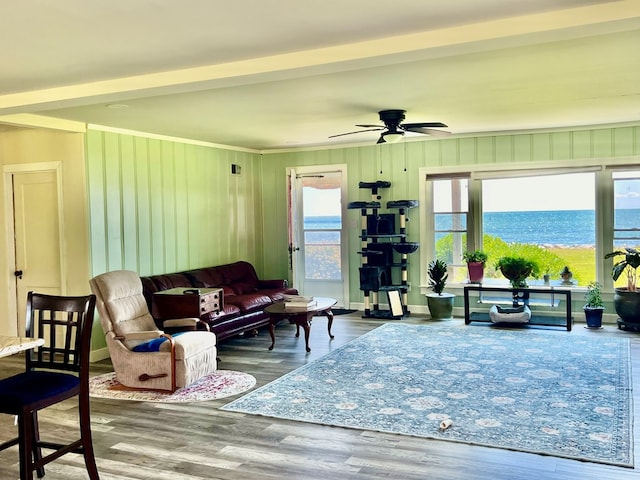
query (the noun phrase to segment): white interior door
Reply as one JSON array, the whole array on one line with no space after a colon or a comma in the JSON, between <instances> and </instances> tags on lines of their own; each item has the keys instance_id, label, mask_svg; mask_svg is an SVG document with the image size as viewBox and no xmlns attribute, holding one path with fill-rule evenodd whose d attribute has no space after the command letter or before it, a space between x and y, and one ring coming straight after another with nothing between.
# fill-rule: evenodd
<instances>
[{"instance_id":1,"label":"white interior door","mask_svg":"<svg viewBox=\"0 0 640 480\"><path fill-rule=\"evenodd\" d=\"M32 290L37 292L58 295L62 293L63 277L61 269L61 229L59 201L58 171L54 169L45 171L14 172L9 175L12 194L13 213L8 219L11 223L8 227L14 239L12 261L7 264L14 267L15 289L15 305L12 309L16 314L15 324L7 326L12 333L25 334L25 308L27 292Z\"/></svg>"},{"instance_id":2,"label":"white interior door","mask_svg":"<svg viewBox=\"0 0 640 480\"><path fill-rule=\"evenodd\" d=\"M348 246L346 240L346 206L344 200L346 193L346 167L334 165L327 166L301 167L289 170L290 182L290 249L292 257L293 283L303 296L319 296L335 298L339 306L348 307Z\"/></svg>"}]
</instances>

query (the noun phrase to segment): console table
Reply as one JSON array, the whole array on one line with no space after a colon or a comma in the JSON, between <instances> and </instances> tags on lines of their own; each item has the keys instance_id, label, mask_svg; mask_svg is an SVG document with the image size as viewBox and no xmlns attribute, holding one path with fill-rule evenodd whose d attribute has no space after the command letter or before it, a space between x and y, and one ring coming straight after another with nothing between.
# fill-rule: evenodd
<instances>
[{"instance_id":1,"label":"console table","mask_svg":"<svg viewBox=\"0 0 640 480\"><path fill-rule=\"evenodd\" d=\"M196 289L185 287L180 287L159 291L154 293L152 299L152 314L155 319L159 320L163 320L185 318L199 318L203 315L212 312L220 312L223 308L223 290L219 288L202 288Z\"/></svg>"},{"instance_id":2,"label":"console table","mask_svg":"<svg viewBox=\"0 0 640 480\"><path fill-rule=\"evenodd\" d=\"M528 323L530 325L553 326L563 326L570 332L572 328L571 299L571 289L558 289L554 287L542 288L519 288L492 286L484 286L480 284L464 285L464 304L465 324L467 325L473 322L491 322L488 311L471 311L470 292L476 292L477 304L510 304L514 306L527 305L532 311L532 315ZM549 307L558 309L563 300L565 306L564 313L560 314L553 312L549 315L535 314L535 307ZM503 293L500 297L492 297L490 293ZM532 293L543 298L531 298Z\"/></svg>"}]
</instances>

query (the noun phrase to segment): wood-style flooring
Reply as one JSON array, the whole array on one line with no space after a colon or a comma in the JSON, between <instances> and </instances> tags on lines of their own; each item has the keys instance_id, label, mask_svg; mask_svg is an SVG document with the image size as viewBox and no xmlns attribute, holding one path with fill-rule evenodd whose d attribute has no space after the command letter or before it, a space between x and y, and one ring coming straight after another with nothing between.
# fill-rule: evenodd
<instances>
[{"instance_id":1,"label":"wood-style flooring","mask_svg":"<svg viewBox=\"0 0 640 480\"><path fill-rule=\"evenodd\" d=\"M93 436L98 468L102 480L144 479L179 480L223 479L229 480L294 479L316 480L353 479L434 479L511 480L515 479L558 480L574 479L589 480L640 480L640 469L625 468L477 446L288 421L221 411L217 408L236 397L216 401L187 404L161 404L92 399ZM226 341L219 347L220 369L247 371L255 376L259 387L380 325L380 321L361 318L356 314L336 316L333 327L334 341L328 340L325 318L316 317L311 333L311 353L304 352L304 338L294 338L295 326L283 322L277 327L275 349L268 352L269 336L265 329L256 337L239 337ZM76 416L74 403L66 403L40 414L42 438L68 437L69 426L75 435ZM614 324L597 331L587 331L579 322L571 333L557 328L558 335L624 336L632 339L634 398L637 410L640 387L640 334L618 331ZM82 458L76 455L67 455L47 466L46 480L87 479ZM0 480L18 479L17 447L0 452ZM15 374L23 368L23 357L18 355L0 360L0 377ZM14 434L13 417L0 415L0 442ZM92 374L112 371L108 360L92 364ZM413 323L430 322L419 316L411 316L402 321ZM638 446L638 424L636 420L635 442ZM467 328L485 328L472 325Z\"/></svg>"}]
</instances>

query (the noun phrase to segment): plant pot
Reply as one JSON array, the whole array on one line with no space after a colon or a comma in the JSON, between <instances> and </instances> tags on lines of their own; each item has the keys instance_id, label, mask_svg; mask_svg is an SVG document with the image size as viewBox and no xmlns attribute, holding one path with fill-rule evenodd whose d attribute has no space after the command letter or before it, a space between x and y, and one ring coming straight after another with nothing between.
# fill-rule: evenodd
<instances>
[{"instance_id":1,"label":"plant pot","mask_svg":"<svg viewBox=\"0 0 640 480\"><path fill-rule=\"evenodd\" d=\"M602 328L602 320L604 309L604 307L588 307L587 306L583 307L583 311L584 309L586 323L588 328Z\"/></svg>"},{"instance_id":2,"label":"plant pot","mask_svg":"<svg viewBox=\"0 0 640 480\"><path fill-rule=\"evenodd\" d=\"M614 296L614 307L617 314L624 323L636 323L640 324L640 292L631 292L626 288L616 288Z\"/></svg>"},{"instance_id":3,"label":"plant pot","mask_svg":"<svg viewBox=\"0 0 640 480\"><path fill-rule=\"evenodd\" d=\"M480 262L467 262L469 282L472 283L480 283L483 281L484 271L484 263Z\"/></svg>"},{"instance_id":4,"label":"plant pot","mask_svg":"<svg viewBox=\"0 0 640 480\"><path fill-rule=\"evenodd\" d=\"M433 293L426 295L428 308L430 313L431 319L437 320L453 318L452 317L453 306L455 295L450 293L443 293L440 295Z\"/></svg>"},{"instance_id":5,"label":"plant pot","mask_svg":"<svg viewBox=\"0 0 640 480\"><path fill-rule=\"evenodd\" d=\"M527 286L526 279L530 276L532 272L532 268L517 268L509 269L501 267L500 266L500 270L503 276L509 280L513 288L526 288Z\"/></svg>"}]
</instances>

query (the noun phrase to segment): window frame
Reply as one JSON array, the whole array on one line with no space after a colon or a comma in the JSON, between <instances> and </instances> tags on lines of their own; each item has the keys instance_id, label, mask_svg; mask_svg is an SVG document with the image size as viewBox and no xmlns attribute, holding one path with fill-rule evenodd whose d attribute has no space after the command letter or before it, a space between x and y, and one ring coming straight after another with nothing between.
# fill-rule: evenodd
<instances>
[{"instance_id":1,"label":"window frame","mask_svg":"<svg viewBox=\"0 0 640 480\"><path fill-rule=\"evenodd\" d=\"M614 187L613 172L623 170L640 170L640 165L637 161L631 162L627 159L611 159L586 161L561 163L557 162L527 163L508 165L501 164L483 165L458 165L449 167L419 168L420 183L419 187L421 201L424 208L420 224L420 241L426 248L420 248L420 259L421 293L430 293L426 284L428 263L435 258L435 239L433 233L435 226L435 217L431 200L433 193L431 180L459 178L463 176L468 178L468 207L467 228L468 248L479 248L482 242L482 207L481 188L482 180L493 178L504 178L534 175L594 172L595 176L596 277L606 291L613 292L613 281L609 272L613 262L604 259L604 254L613 248L614 232ZM450 284L451 289L462 288L463 284ZM576 290L586 289L586 285L577 285Z\"/></svg>"}]
</instances>

